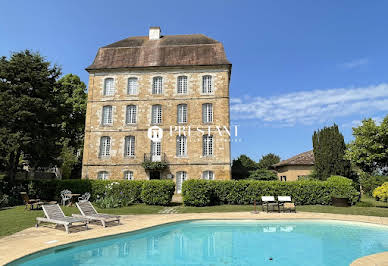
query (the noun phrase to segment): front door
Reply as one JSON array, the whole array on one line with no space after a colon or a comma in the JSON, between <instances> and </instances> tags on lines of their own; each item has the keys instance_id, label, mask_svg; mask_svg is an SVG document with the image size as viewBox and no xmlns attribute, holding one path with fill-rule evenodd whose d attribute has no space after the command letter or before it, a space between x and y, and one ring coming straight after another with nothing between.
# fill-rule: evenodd
<instances>
[{"instance_id":1,"label":"front door","mask_svg":"<svg viewBox=\"0 0 388 266\"><path fill-rule=\"evenodd\" d=\"M160 179L160 172L158 171L151 171L150 174L150 180L155 179Z\"/></svg>"}]
</instances>

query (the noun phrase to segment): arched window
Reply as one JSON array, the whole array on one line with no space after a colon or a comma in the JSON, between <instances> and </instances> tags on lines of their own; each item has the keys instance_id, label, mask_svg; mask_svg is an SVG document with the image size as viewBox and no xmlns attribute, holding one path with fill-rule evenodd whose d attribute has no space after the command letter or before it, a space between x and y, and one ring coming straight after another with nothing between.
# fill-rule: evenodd
<instances>
[{"instance_id":1,"label":"arched window","mask_svg":"<svg viewBox=\"0 0 388 266\"><path fill-rule=\"evenodd\" d=\"M212 76L208 75L206 75L202 77L202 93L207 94L209 94L213 92L212 80Z\"/></svg>"},{"instance_id":2,"label":"arched window","mask_svg":"<svg viewBox=\"0 0 388 266\"><path fill-rule=\"evenodd\" d=\"M104 90L103 92L104 96L113 96L114 94L114 79L112 78L106 78L104 81Z\"/></svg>"},{"instance_id":3,"label":"arched window","mask_svg":"<svg viewBox=\"0 0 388 266\"><path fill-rule=\"evenodd\" d=\"M113 123L112 114L112 106L108 105L109 106L103 106L102 113L102 120L101 124L104 125L111 125Z\"/></svg>"},{"instance_id":4,"label":"arched window","mask_svg":"<svg viewBox=\"0 0 388 266\"><path fill-rule=\"evenodd\" d=\"M152 94L162 94L163 90L163 81L162 77L155 77L153 78L152 89Z\"/></svg>"},{"instance_id":5,"label":"arched window","mask_svg":"<svg viewBox=\"0 0 388 266\"><path fill-rule=\"evenodd\" d=\"M100 171L99 173L98 171L97 179L102 180L108 180L109 178L109 173L106 171Z\"/></svg>"},{"instance_id":6,"label":"arched window","mask_svg":"<svg viewBox=\"0 0 388 266\"><path fill-rule=\"evenodd\" d=\"M138 79L136 78L128 78L128 82L127 93L129 95L136 95L138 92Z\"/></svg>"},{"instance_id":7,"label":"arched window","mask_svg":"<svg viewBox=\"0 0 388 266\"><path fill-rule=\"evenodd\" d=\"M107 136L102 136L100 140L100 157L106 157L110 156L111 140L111 138Z\"/></svg>"},{"instance_id":8,"label":"arched window","mask_svg":"<svg viewBox=\"0 0 388 266\"><path fill-rule=\"evenodd\" d=\"M204 171L202 175L202 178L205 180L214 180L214 175L213 171L206 170L208 171Z\"/></svg>"},{"instance_id":9,"label":"arched window","mask_svg":"<svg viewBox=\"0 0 388 266\"><path fill-rule=\"evenodd\" d=\"M124 179L127 180L133 180L133 172L131 171L125 171L124 174Z\"/></svg>"},{"instance_id":10,"label":"arched window","mask_svg":"<svg viewBox=\"0 0 388 266\"><path fill-rule=\"evenodd\" d=\"M177 81L177 94L186 94L187 92L187 76L178 76Z\"/></svg>"}]
</instances>

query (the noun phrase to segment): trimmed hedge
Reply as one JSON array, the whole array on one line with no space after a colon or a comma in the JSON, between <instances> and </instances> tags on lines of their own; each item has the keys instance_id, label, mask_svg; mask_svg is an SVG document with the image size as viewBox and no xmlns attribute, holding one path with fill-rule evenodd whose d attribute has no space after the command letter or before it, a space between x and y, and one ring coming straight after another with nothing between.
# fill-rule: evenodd
<instances>
[{"instance_id":1,"label":"trimmed hedge","mask_svg":"<svg viewBox=\"0 0 388 266\"><path fill-rule=\"evenodd\" d=\"M223 181L193 180L188 180L183 183L183 200L185 205L192 206L205 206L221 204L251 204L256 200L257 204L261 203L261 196L272 195L276 196L281 195L289 195L297 205L327 205L331 204L331 196L349 197L353 205L359 200L359 194L352 184L346 180L312 181L296 181L290 182L245 180L237 181L233 180Z\"/></svg>"},{"instance_id":2,"label":"trimmed hedge","mask_svg":"<svg viewBox=\"0 0 388 266\"><path fill-rule=\"evenodd\" d=\"M131 202L138 203L142 202L149 204L157 204L166 205L170 204L172 196L176 188L172 180L135 180L131 181L125 180L98 180L74 179L72 180L31 181L17 181L14 185L7 182L0 182L0 195L2 193L8 196L8 206L14 206L24 204L20 195L20 191L26 191L31 198L37 198L49 200L55 200L60 201L60 192L66 188L74 193L82 194L88 191L91 195L90 201L94 201L104 198L107 194L107 186L113 182L118 183L113 191L109 191L109 197L114 193L121 193L117 196L127 199L126 202ZM155 186L157 189L148 195L141 196L141 194L144 187L148 192L150 188ZM147 183L151 183L151 186L142 186ZM154 181L158 181L156 186ZM142 198L146 199L143 201Z\"/></svg>"},{"instance_id":3,"label":"trimmed hedge","mask_svg":"<svg viewBox=\"0 0 388 266\"><path fill-rule=\"evenodd\" d=\"M149 205L168 205L170 204L175 191L175 183L171 180L149 180L151 181L144 182L142 186L141 195L141 200L145 203Z\"/></svg>"}]
</instances>

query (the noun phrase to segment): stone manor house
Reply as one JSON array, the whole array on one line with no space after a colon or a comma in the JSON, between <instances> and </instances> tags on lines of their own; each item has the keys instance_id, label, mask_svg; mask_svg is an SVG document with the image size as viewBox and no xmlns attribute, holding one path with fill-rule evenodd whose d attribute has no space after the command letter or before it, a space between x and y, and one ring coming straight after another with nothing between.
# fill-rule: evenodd
<instances>
[{"instance_id":1,"label":"stone manor house","mask_svg":"<svg viewBox=\"0 0 388 266\"><path fill-rule=\"evenodd\" d=\"M173 179L177 184L177 193L180 193L183 181L189 179L231 179L229 92L231 69L231 63L227 60L222 43L201 34L183 35L161 35L160 27L150 27L149 36L131 37L100 48L92 64L86 69L89 73L89 82L82 178L95 179L126 179L130 180L151 179Z\"/></svg>"}]
</instances>

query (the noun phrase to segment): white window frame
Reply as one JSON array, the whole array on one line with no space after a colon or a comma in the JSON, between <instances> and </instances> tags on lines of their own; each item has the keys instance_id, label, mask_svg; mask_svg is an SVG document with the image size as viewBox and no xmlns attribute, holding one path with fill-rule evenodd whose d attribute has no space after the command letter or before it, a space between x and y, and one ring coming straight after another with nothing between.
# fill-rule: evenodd
<instances>
[{"instance_id":1,"label":"white window frame","mask_svg":"<svg viewBox=\"0 0 388 266\"><path fill-rule=\"evenodd\" d=\"M202 76L202 93L205 94L212 94L213 92L213 83L212 79L213 79L211 75L206 75Z\"/></svg>"},{"instance_id":2,"label":"white window frame","mask_svg":"<svg viewBox=\"0 0 388 266\"><path fill-rule=\"evenodd\" d=\"M177 194L183 193L182 192L183 182L187 180L187 172L183 171L178 171L176 174L176 189Z\"/></svg>"},{"instance_id":3,"label":"white window frame","mask_svg":"<svg viewBox=\"0 0 388 266\"><path fill-rule=\"evenodd\" d=\"M188 77L183 75L177 77L177 94L187 94L188 90Z\"/></svg>"},{"instance_id":4,"label":"white window frame","mask_svg":"<svg viewBox=\"0 0 388 266\"><path fill-rule=\"evenodd\" d=\"M207 171L203 171L202 174L202 179L207 180L214 180L215 178L214 172L210 170L205 170Z\"/></svg>"},{"instance_id":5,"label":"white window frame","mask_svg":"<svg viewBox=\"0 0 388 266\"><path fill-rule=\"evenodd\" d=\"M156 105L152 105L151 110L151 124L161 124L162 122L162 105L158 104Z\"/></svg>"},{"instance_id":6,"label":"white window frame","mask_svg":"<svg viewBox=\"0 0 388 266\"><path fill-rule=\"evenodd\" d=\"M134 157L135 155L135 146L136 140L135 136L126 136L124 142L124 157Z\"/></svg>"},{"instance_id":7,"label":"white window frame","mask_svg":"<svg viewBox=\"0 0 388 266\"><path fill-rule=\"evenodd\" d=\"M111 138L108 136L102 136L100 139L100 149L99 154L100 158L109 157L110 157L111 143Z\"/></svg>"},{"instance_id":8,"label":"white window frame","mask_svg":"<svg viewBox=\"0 0 388 266\"><path fill-rule=\"evenodd\" d=\"M137 106L135 105L127 105L126 108L126 124L136 124L137 122Z\"/></svg>"},{"instance_id":9,"label":"white window frame","mask_svg":"<svg viewBox=\"0 0 388 266\"><path fill-rule=\"evenodd\" d=\"M127 86L127 95L137 95L138 93L138 78L134 77L130 77L129 79L128 77Z\"/></svg>"},{"instance_id":10,"label":"white window frame","mask_svg":"<svg viewBox=\"0 0 388 266\"><path fill-rule=\"evenodd\" d=\"M214 152L214 137L212 135L208 135L207 134L203 135L203 156L207 157L208 156L213 156Z\"/></svg>"},{"instance_id":11,"label":"white window frame","mask_svg":"<svg viewBox=\"0 0 388 266\"><path fill-rule=\"evenodd\" d=\"M127 170L125 171L124 172L124 180L134 180L133 171Z\"/></svg>"},{"instance_id":12,"label":"white window frame","mask_svg":"<svg viewBox=\"0 0 388 266\"><path fill-rule=\"evenodd\" d=\"M187 123L188 118L188 109L187 104L178 104L177 107L177 122L178 124L182 124Z\"/></svg>"},{"instance_id":13,"label":"white window frame","mask_svg":"<svg viewBox=\"0 0 388 266\"><path fill-rule=\"evenodd\" d=\"M202 105L202 117L203 123L213 123L213 104L211 103L206 103Z\"/></svg>"},{"instance_id":14,"label":"white window frame","mask_svg":"<svg viewBox=\"0 0 388 266\"><path fill-rule=\"evenodd\" d=\"M115 83L114 78L110 77L108 77L104 79L103 95L106 96L114 96L115 92Z\"/></svg>"},{"instance_id":15,"label":"white window frame","mask_svg":"<svg viewBox=\"0 0 388 266\"><path fill-rule=\"evenodd\" d=\"M99 171L97 174L97 179L100 180L108 180L109 178L109 172L105 171Z\"/></svg>"},{"instance_id":16,"label":"white window frame","mask_svg":"<svg viewBox=\"0 0 388 266\"><path fill-rule=\"evenodd\" d=\"M163 94L163 77L159 76L155 77L153 77L152 84L152 94L157 94L155 95L162 94Z\"/></svg>"},{"instance_id":17,"label":"white window frame","mask_svg":"<svg viewBox=\"0 0 388 266\"><path fill-rule=\"evenodd\" d=\"M102 111L101 124L105 126L108 125L112 125L113 123L113 107L110 105L105 105L107 106L103 106Z\"/></svg>"},{"instance_id":18,"label":"white window frame","mask_svg":"<svg viewBox=\"0 0 388 266\"><path fill-rule=\"evenodd\" d=\"M176 156L179 157L183 157L187 156L187 137L183 135L178 135L176 138Z\"/></svg>"}]
</instances>

